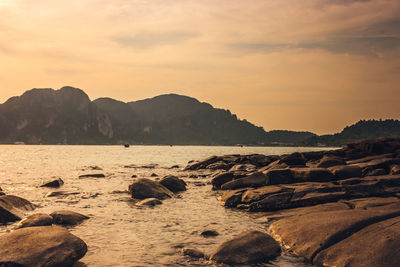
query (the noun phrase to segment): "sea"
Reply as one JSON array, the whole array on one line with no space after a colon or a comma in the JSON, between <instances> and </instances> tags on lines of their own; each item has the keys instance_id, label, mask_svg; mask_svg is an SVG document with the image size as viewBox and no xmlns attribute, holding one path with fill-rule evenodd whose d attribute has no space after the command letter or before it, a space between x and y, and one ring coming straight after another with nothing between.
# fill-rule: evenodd
<instances>
[{"instance_id":1,"label":"sea","mask_svg":"<svg viewBox=\"0 0 400 267\"><path fill-rule=\"evenodd\" d=\"M84 240L88 246L88 252L76 266L223 266L215 264L204 259L196 260L180 255L181 248L195 248L209 255L222 243L245 231L253 229L267 232L268 221L263 213L249 213L245 211L224 208L218 200L221 193L211 190L210 179L212 171L188 172L182 170L190 160L200 160L213 155L240 154L255 154L278 155L296 152L315 151L328 149L317 147L241 147L215 146L132 146L128 148L121 146L71 146L0 145L0 186L6 194L19 196L30 201L39 207L31 213L49 213L59 210L69 210L88 215L90 219L77 226L69 227L70 232ZM135 178L159 179L167 175L176 175L186 181L188 190L170 199L164 200L162 204L154 207L138 207L128 194L128 186ZM302 259L284 251L281 256L267 264L256 266L310 266ZM39 187L44 182L56 178L61 178L65 184L58 189L54 189ZM220 234L215 237L204 238L199 234L206 230L215 230ZM0 226L0 234L13 231L15 224ZM105 174L105 178L78 178L81 174ZM45 196L54 191L61 191L61 195L51 197ZM176 164L180 168L170 168Z\"/></svg>"}]
</instances>

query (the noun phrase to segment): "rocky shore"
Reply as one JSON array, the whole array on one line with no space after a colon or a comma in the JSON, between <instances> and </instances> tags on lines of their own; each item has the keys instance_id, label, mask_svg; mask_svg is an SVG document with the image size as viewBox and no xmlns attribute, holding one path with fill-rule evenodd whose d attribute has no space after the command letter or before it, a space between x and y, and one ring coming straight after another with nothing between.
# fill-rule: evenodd
<instances>
[{"instance_id":1,"label":"rocky shore","mask_svg":"<svg viewBox=\"0 0 400 267\"><path fill-rule=\"evenodd\" d=\"M227 208L241 209L251 212L267 212L265 219L268 223L267 236L260 239L269 241L269 252L276 251L273 244L276 240L282 247L318 266L398 266L400 259L400 139L378 139L349 144L342 149L327 151L296 153L278 156L274 155L236 155L214 156L201 161L191 161L184 170L193 172L204 169L215 170L211 181L214 190L220 191L220 202ZM230 254L224 249L224 257L210 256L220 262L233 263L243 263L243 257L232 261L232 254L239 253L229 244ZM251 259L247 258L246 262L266 262L278 254L273 252L269 257L265 255ZM250 242L240 248L240 253L248 252L248 256L261 240L257 244ZM263 255L260 251L254 255ZM247 238L241 236L242 241Z\"/></svg>"},{"instance_id":2,"label":"rocky shore","mask_svg":"<svg viewBox=\"0 0 400 267\"><path fill-rule=\"evenodd\" d=\"M109 193L121 195L124 202L146 213L161 211L166 205L170 209L181 204L197 188L203 188L200 198L205 194L213 200L213 207L218 207L217 198L226 209L260 214L259 219L265 226L264 230L246 226L228 239L219 233L222 228L200 230L197 235L208 240L221 240L211 247L212 251L204 251L193 246L177 245L176 249L179 257L185 257L199 265L219 266L223 264L234 265L267 263L284 254L294 254L317 266L398 266L400 241L400 139L378 139L350 144L337 150L295 153L283 155L237 155L213 156L200 161L191 161L183 170L178 166L167 168L161 173L153 166L123 165L130 184L119 185L121 190ZM37 211L39 207L26 199L3 192L0 187L0 225L11 225L10 231L0 235L0 266L71 266L85 256L88 250L87 243L73 234L74 227L97 218L69 210L57 209L52 206L57 200L71 198L92 199L108 194L100 190L112 179L108 173L84 174L75 177L81 184L92 185L103 182L96 195L65 190L59 191L45 191L65 186L70 180L54 178L38 185L51 210ZM149 170L143 176L135 170ZM84 171L103 170L97 166ZM206 219L213 220L212 215ZM133 169L135 174L129 173Z\"/></svg>"}]
</instances>

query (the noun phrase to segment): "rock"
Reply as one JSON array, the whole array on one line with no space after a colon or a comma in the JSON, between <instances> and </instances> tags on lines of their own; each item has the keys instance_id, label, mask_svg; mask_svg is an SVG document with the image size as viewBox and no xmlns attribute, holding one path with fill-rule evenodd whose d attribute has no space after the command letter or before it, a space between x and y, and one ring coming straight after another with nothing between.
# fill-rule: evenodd
<instances>
[{"instance_id":1,"label":"rock","mask_svg":"<svg viewBox=\"0 0 400 267\"><path fill-rule=\"evenodd\" d=\"M217 231L213 230L207 230L205 231L204 231L200 234L204 237L214 237L219 235L219 233Z\"/></svg>"},{"instance_id":2,"label":"rock","mask_svg":"<svg viewBox=\"0 0 400 267\"><path fill-rule=\"evenodd\" d=\"M56 226L41 226L37 227L30 227L16 230L10 233L4 234L0 236L0 265L7 263L14 265L5 265L8 266L53 267L71 266L85 255L87 251L87 246L84 241L73 235L63 228Z\"/></svg>"},{"instance_id":3,"label":"rock","mask_svg":"<svg viewBox=\"0 0 400 267\"><path fill-rule=\"evenodd\" d=\"M169 168L171 169L180 168L180 166L178 165L174 165Z\"/></svg>"},{"instance_id":4,"label":"rock","mask_svg":"<svg viewBox=\"0 0 400 267\"><path fill-rule=\"evenodd\" d=\"M103 178L106 176L103 174L87 174L83 175L80 175L79 178Z\"/></svg>"},{"instance_id":5,"label":"rock","mask_svg":"<svg viewBox=\"0 0 400 267\"><path fill-rule=\"evenodd\" d=\"M346 165L346 161L342 158L334 156L326 155L320 160L320 161L317 165L317 167L322 168L327 168L339 165Z\"/></svg>"},{"instance_id":6,"label":"rock","mask_svg":"<svg viewBox=\"0 0 400 267\"><path fill-rule=\"evenodd\" d=\"M400 165L396 164L397 165L393 165L391 168L390 174L395 175L396 175L400 174Z\"/></svg>"},{"instance_id":7,"label":"rock","mask_svg":"<svg viewBox=\"0 0 400 267\"><path fill-rule=\"evenodd\" d=\"M216 156L212 156L204 160L200 161L194 161L190 163L186 166L184 170L197 170L205 168L209 165L218 161L219 159L220 158Z\"/></svg>"},{"instance_id":8,"label":"rock","mask_svg":"<svg viewBox=\"0 0 400 267\"><path fill-rule=\"evenodd\" d=\"M333 176L332 172L325 168L292 168L291 171L293 176L293 180L297 182L321 182L328 181L332 180Z\"/></svg>"},{"instance_id":9,"label":"rock","mask_svg":"<svg viewBox=\"0 0 400 267\"><path fill-rule=\"evenodd\" d=\"M271 185L262 187L255 189L245 189L233 191L222 195L221 199L226 207L236 207L253 211L274 211L278 210L309 206L326 203L335 202L344 199L353 199L363 197L368 197L383 196L381 197L393 196L400 192L400 175L387 175L385 176L375 176L360 178L351 178L344 180L339 180L332 182L314 182L279 185Z\"/></svg>"},{"instance_id":10,"label":"rock","mask_svg":"<svg viewBox=\"0 0 400 267\"><path fill-rule=\"evenodd\" d=\"M50 197L63 196L76 195L81 194L78 192L74 192L58 191L52 191L54 192L50 192L45 195L45 197Z\"/></svg>"},{"instance_id":11,"label":"rock","mask_svg":"<svg viewBox=\"0 0 400 267\"><path fill-rule=\"evenodd\" d=\"M180 179L176 176L170 175L166 176L159 182L159 183L168 189L172 192L177 193L175 192L186 191L186 182L185 184L184 180Z\"/></svg>"},{"instance_id":12,"label":"rock","mask_svg":"<svg viewBox=\"0 0 400 267\"><path fill-rule=\"evenodd\" d=\"M246 176L245 172L234 172L228 171L230 172L223 172L219 174L216 175L212 180L213 190L217 190L221 189L221 186L226 183L233 180L238 178L242 178Z\"/></svg>"},{"instance_id":13,"label":"rock","mask_svg":"<svg viewBox=\"0 0 400 267\"><path fill-rule=\"evenodd\" d=\"M229 165L222 161L220 161L209 165L206 167L207 169L216 170L226 170L230 168Z\"/></svg>"},{"instance_id":14,"label":"rock","mask_svg":"<svg viewBox=\"0 0 400 267\"><path fill-rule=\"evenodd\" d=\"M387 174L387 171L385 169L379 168L380 169L375 169L368 172L367 172L366 176L379 176Z\"/></svg>"},{"instance_id":15,"label":"rock","mask_svg":"<svg viewBox=\"0 0 400 267\"><path fill-rule=\"evenodd\" d=\"M273 161L271 157L265 155L259 154L254 154L252 155L248 155L248 158L251 163L252 164L258 167L261 167L269 165L272 161Z\"/></svg>"},{"instance_id":16,"label":"rock","mask_svg":"<svg viewBox=\"0 0 400 267\"><path fill-rule=\"evenodd\" d=\"M209 259L219 263L234 264L247 264L268 262L268 261L273 259L280 255L281 250L279 245L272 237L265 233L253 230L242 233L231 240L227 241L222 244L214 251Z\"/></svg>"},{"instance_id":17,"label":"rock","mask_svg":"<svg viewBox=\"0 0 400 267\"><path fill-rule=\"evenodd\" d=\"M167 198L171 198L173 196L173 192L172 192L158 182L148 179L144 178L140 178L135 181L129 186L129 190L131 194L132 198L141 199L152 198L156 198L162 200Z\"/></svg>"},{"instance_id":18,"label":"rock","mask_svg":"<svg viewBox=\"0 0 400 267\"><path fill-rule=\"evenodd\" d=\"M241 178L234 180L233 180L222 185L221 188L223 190L230 190L247 187L259 187L267 184L267 176L261 172L257 172L245 177Z\"/></svg>"},{"instance_id":19,"label":"rock","mask_svg":"<svg viewBox=\"0 0 400 267\"><path fill-rule=\"evenodd\" d=\"M273 169L263 172L266 174L267 178L267 184L273 185L278 184L286 184L291 183L293 182L293 178L292 171L289 169Z\"/></svg>"},{"instance_id":20,"label":"rock","mask_svg":"<svg viewBox=\"0 0 400 267\"><path fill-rule=\"evenodd\" d=\"M162 203L159 199L155 198L148 198L146 199L145 199L137 203L138 206L154 206L162 204Z\"/></svg>"},{"instance_id":21,"label":"rock","mask_svg":"<svg viewBox=\"0 0 400 267\"><path fill-rule=\"evenodd\" d=\"M354 165L337 165L339 166L330 167L329 169L333 174L336 180L337 179L344 179L356 177L362 177L362 171L361 167Z\"/></svg>"},{"instance_id":22,"label":"rock","mask_svg":"<svg viewBox=\"0 0 400 267\"><path fill-rule=\"evenodd\" d=\"M159 176L155 173L153 173L149 176L153 177L157 177Z\"/></svg>"},{"instance_id":23,"label":"rock","mask_svg":"<svg viewBox=\"0 0 400 267\"><path fill-rule=\"evenodd\" d=\"M288 165L289 166L303 166L305 165L305 161L301 154L297 152L291 154L282 156L278 163L282 164L283 163Z\"/></svg>"},{"instance_id":24,"label":"rock","mask_svg":"<svg viewBox=\"0 0 400 267\"><path fill-rule=\"evenodd\" d=\"M378 250L371 254L370 246L373 248L376 240L378 244L384 242L391 242L384 236L379 236L379 231L376 235L376 238L366 239L361 243L355 244L361 240L354 239L356 243L352 243L352 236L372 225L400 216L400 201L396 198L385 199L375 198L363 200L354 200L349 202L340 209L327 210L323 209L319 212L318 207L304 208L299 210L297 214L287 217L281 219L272 223L270 229L273 236L297 255L304 257L311 262L321 266L394 266L396 265L374 264L367 264L371 261L365 258L377 259L382 258L383 251L389 255L398 254L398 245L394 251ZM327 256L332 248L335 248L331 252L333 257ZM359 246L360 250L352 250L355 246ZM349 259L356 259L354 263ZM335 263L347 263L343 265ZM371 235L375 235L372 231Z\"/></svg>"},{"instance_id":25,"label":"rock","mask_svg":"<svg viewBox=\"0 0 400 267\"><path fill-rule=\"evenodd\" d=\"M182 248L181 252L184 256L188 256L194 258L204 258L205 256L206 255L202 252L196 249L188 248Z\"/></svg>"},{"instance_id":26,"label":"rock","mask_svg":"<svg viewBox=\"0 0 400 267\"><path fill-rule=\"evenodd\" d=\"M85 220L89 219L89 217L82 214L71 211L66 210L62 210L60 211L56 211L50 214L50 215L53 219L53 223L55 224L64 225L76 225L81 223Z\"/></svg>"},{"instance_id":27,"label":"rock","mask_svg":"<svg viewBox=\"0 0 400 267\"><path fill-rule=\"evenodd\" d=\"M39 214L34 214L27 217L23 219L18 223L17 227L20 228L30 227L39 226L48 226L52 225L53 219L52 217L47 214L43 214L41 213Z\"/></svg>"},{"instance_id":28,"label":"rock","mask_svg":"<svg viewBox=\"0 0 400 267\"><path fill-rule=\"evenodd\" d=\"M395 217L378 223L373 224L364 228L338 243L337 243L322 251L314 258L314 263L321 266L355 267L356 266L398 266L400 259L399 249L400 245L400 230L399 217Z\"/></svg>"},{"instance_id":29,"label":"rock","mask_svg":"<svg viewBox=\"0 0 400 267\"><path fill-rule=\"evenodd\" d=\"M31 211L35 209L35 207L32 203L25 199L16 196L10 195L2 195L4 196L0 196L0 224L2 224L10 222L14 222L20 220L25 216L25 212L27 211Z\"/></svg>"},{"instance_id":30,"label":"rock","mask_svg":"<svg viewBox=\"0 0 400 267\"><path fill-rule=\"evenodd\" d=\"M252 164L236 164L238 165L234 165L229 171L231 172L240 171L244 171L249 172L254 171L256 170L256 166Z\"/></svg>"},{"instance_id":31,"label":"rock","mask_svg":"<svg viewBox=\"0 0 400 267\"><path fill-rule=\"evenodd\" d=\"M281 160L277 160L273 162L266 166L259 169L258 171L264 172L268 170L277 169L284 169L289 167L289 165L285 163L280 161Z\"/></svg>"},{"instance_id":32,"label":"rock","mask_svg":"<svg viewBox=\"0 0 400 267\"><path fill-rule=\"evenodd\" d=\"M132 175L131 178L137 178L137 175Z\"/></svg>"},{"instance_id":33,"label":"rock","mask_svg":"<svg viewBox=\"0 0 400 267\"><path fill-rule=\"evenodd\" d=\"M61 186L65 183L64 182L61 178L57 178L57 179L50 181L46 182L39 187L52 187L56 188Z\"/></svg>"}]
</instances>

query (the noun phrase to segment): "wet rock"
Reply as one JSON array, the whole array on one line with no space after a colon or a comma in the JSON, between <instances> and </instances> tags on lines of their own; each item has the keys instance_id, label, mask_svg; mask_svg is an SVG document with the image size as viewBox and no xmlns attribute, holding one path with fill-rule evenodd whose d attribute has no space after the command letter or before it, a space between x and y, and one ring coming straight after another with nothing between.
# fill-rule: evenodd
<instances>
[{"instance_id":1,"label":"wet rock","mask_svg":"<svg viewBox=\"0 0 400 267\"><path fill-rule=\"evenodd\" d=\"M64 182L61 178L57 178L57 179L50 181L46 182L39 187L48 187L57 188L63 185L64 183Z\"/></svg>"},{"instance_id":2,"label":"wet rock","mask_svg":"<svg viewBox=\"0 0 400 267\"><path fill-rule=\"evenodd\" d=\"M237 172L230 171L226 172L223 172L219 174L216 175L212 180L213 190L217 190L221 189L221 186L226 183L235 179L242 178L246 176L247 175L243 172Z\"/></svg>"},{"instance_id":3,"label":"wet rock","mask_svg":"<svg viewBox=\"0 0 400 267\"><path fill-rule=\"evenodd\" d=\"M71 211L66 210L62 210L60 211L56 211L50 214L50 215L53 219L53 223L55 224L64 225L76 225L81 223L85 220L89 219L89 217L79 213Z\"/></svg>"},{"instance_id":4,"label":"wet rock","mask_svg":"<svg viewBox=\"0 0 400 267\"><path fill-rule=\"evenodd\" d=\"M213 230L207 230L205 231L204 231L200 234L204 237L214 237L219 235L219 233L217 231Z\"/></svg>"},{"instance_id":5,"label":"wet rock","mask_svg":"<svg viewBox=\"0 0 400 267\"><path fill-rule=\"evenodd\" d=\"M59 191L52 191L54 192L50 192L45 195L45 197L55 197L59 196L64 197L72 195L77 195L81 193L77 192L73 192Z\"/></svg>"},{"instance_id":6,"label":"wet rock","mask_svg":"<svg viewBox=\"0 0 400 267\"><path fill-rule=\"evenodd\" d=\"M329 169L333 174L336 179L344 179L356 177L362 177L362 168L358 166L354 165L340 165L338 166L330 167Z\"/></svg>"},{"instance_id":7,"label":"wet rock","mask_svg":"<svg viewBox=\"0 0 400 267\"><path fill-rule=\"evenodd\" d=\"M106 176L103 174L87 174L83 175L80 175L79 178L103 178Z\"/></svg>"},{"instance_id":8,"label":"wet rock","mask_svg":"<svg viewBox=\"0 0 400 267\"><path fill-rule=\"evenodd\" d=\"M202 252L196 249L190 248L182 248L181 252L184 256L188 256L194 258L205 258L205 254Z\"/></svg>"},{"instance_id":9,"label":"wet rock","mask_svg":"<svg viewBox=\"0 0 400 267\"><path fill-rule=\"evenodd\" d=\"M297 182L321 182L328 181L332 180L333 176L332 172L325 168L292 168L291 171L293 176L293 180Z\"/></svg>"},{"instance_id":10,"label":"wet rock","mask_svg":"<svg viewBox=\"0 0 400 267\"><path fill-rule=\"evenodd\" d=\"M247 187L259 187L265 185L267 181L267 177L264 173L260 172L256 172L246 177L233 180L222 185L221 188L223 190L229 190Z\"/></svg>"},{"instance_id":11,"label":"wet rock","mask_svg":"<svg viewBox=\"0 0 400 267\"><path fill-rule=\"evenodd\" d=\"M36 208L35 207L32 203L25 199L16 196L10 195L2 195L4 196L0 196L0 224L2 224L10 222L14 222L20 220L24 217L25 217L25 212L34 210Z\"/></svg>"},{"instance_id":12,"label":"wet rock","mask_svg":"<svg viewBox=\"0 0 400 267\"><path fill-rule=\"evenodd\" d=\"M138 206L154 206L162 204L162 203L159 199L155 198L148 198L146 199L145 199L137 203Z\"/></svg>"},{"instance_id":13,"label":"wet rock","mask_svg":"<svg viewBox=\"0 0 400 267\"><path fill-rule=\"evenodd\" d=\"M346 165L346 161L342 158L334 156L326 155L320 160L320 161L317 165L317 167L322 168L327 168L339 165Z\"/></svg>"},{"instance_id":14,"label":"wet rock","mask_svg":"<svg viewBox=\"0 0 400 267\"><path fill-rule=\"evenodd\" d=\"M285 184L292 183L293 181L293 175L291 170L289 169L274 169L263 172L266 174L267 178L267 184L275 185L276 184Z\"/></svg>"},{"instance_id":15,"label":"wet rock","mask_svg":"<svg viewBox=\"0 0 400 267\"><path fill-rule=\"evenodd\" d=\"M129 186L129 190L131 194L132 198L141 199L152 198L156 198L162 200L167 198L171 198L173 196L173 192L172 192L158 182L148 179L144 178L140 178L135 181Z\"/></svg>"},{"instance_id":16,"label":"wet rock","mask_svg":"<svg viewBox=\"0 0 400 267\"><path fill-rule=\"evenodd\" d=\"M209 165L206 167L207 169L216 170L228 170L230 168L228 164L224 162L220 161Z\"/></svg>"},{"instance_id":17,"label":"wet rock","mask_svg":"<svg viewBox=\"0 0 400 267\"><path fill-rule=\"evenodd\" d=\"M56 226L41 226L37 227L30 227L16 230L10 233L4 234L0 236L0 266L4 263L11 263L15 264L7 266L19 266L42 267L42 266L53 267L71 266L85 255L87 251L87 246L84 241L73 235L63 228Z\"/></svg>"},{"instance_id":18,"label":"wet rock","mask_svg":"<svg viewBox=\"0 0 400 267\"><path fill-rule=\"evenodd\" d=\"M267 262L275 258L280 255L281 250L279 245L272 237L265 233L252 230L254 231L248 231L241 234L231 240L227 241L222 244L214 251L209 259L219 263L234 264L247 264Z\"/></svg>"},{"instance_id":19,"label":"wet rock","mask_svg":"<svg viewBox=\"0 0 400 267\"><path fill-rule=\"evenodd\" d=\"M341 209L331 210L324 209L319 211L318 206L309 208L313 211L307 211L307 208L303 208L296 214L271 223L270 230L274 237L291 250L297 255L304 257L310 261L319 265L332 266L391 266L383 264L371 265L365 259L368 254L371 241L376 239L370 239L360 243L355 238L355 243L351 243L352 236L363 229L375 224L400 216L400 201L396 198L385 199L375 198L361 200L355 200L351 201ZM330 249L335 246L340 249L331 252L334 257L325 257L324 251L329 254ZM383 249L369 255L375 259L381 258L381 255L372 255L382 253ZM348 263L343 265L329 264L324 264L330 260L339 263ZM361 248L360 251L348 250L357 245ZM386 236L377 236L378 242L385 240ZM384 252L392 255L398 252L392 250ZM358 264L353 265L352 258L357 259ZM367 249L365 244L369 244ZM318 259L316 263L313 259ZM353 251L352 255L349 254Z\"/></svg>"},{"instance_id":20,"label":"wet rock","mask_svg":"<svg viewBox=\"0 0 400 267\"><path fill-rule=\"evenodd\" d=\"M34 214L27 217L23 219L18 223L17 227L20 228L30 227L39 226L47 226L52 225L53 219L52 217L47 214L39 213L41 214Z\"/></svg>"},{"instance_id":21,"label":"wet rock","mask_svg":"<svg viewBox=\"0 0 400 267\"><path fill-rule=\"evenodd\" d=\"M160 184L167 188L168 189L172 192L177 193L175 192L186 191L186 182L185 184L184 180L180 179L176 176L171 175L167 175L169 176L165 176L162 180L161 178Z\"/></svg>"}]
</instances>

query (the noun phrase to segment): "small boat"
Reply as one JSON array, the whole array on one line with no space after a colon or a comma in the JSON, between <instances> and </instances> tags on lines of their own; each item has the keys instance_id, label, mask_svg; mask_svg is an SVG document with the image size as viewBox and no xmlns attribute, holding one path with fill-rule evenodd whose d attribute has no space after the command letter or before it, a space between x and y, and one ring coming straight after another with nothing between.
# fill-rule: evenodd
<instances>
[{"instance_id":1,"label":"small boat","mask_svg":"<svg viewBox=\"0 0 400 267\"><path fill-rule=\"evenodd\" d=\"M130 144L124 144L125 149L126 148L129 148L130 146Z\"/></svg>"}]
</instances>

